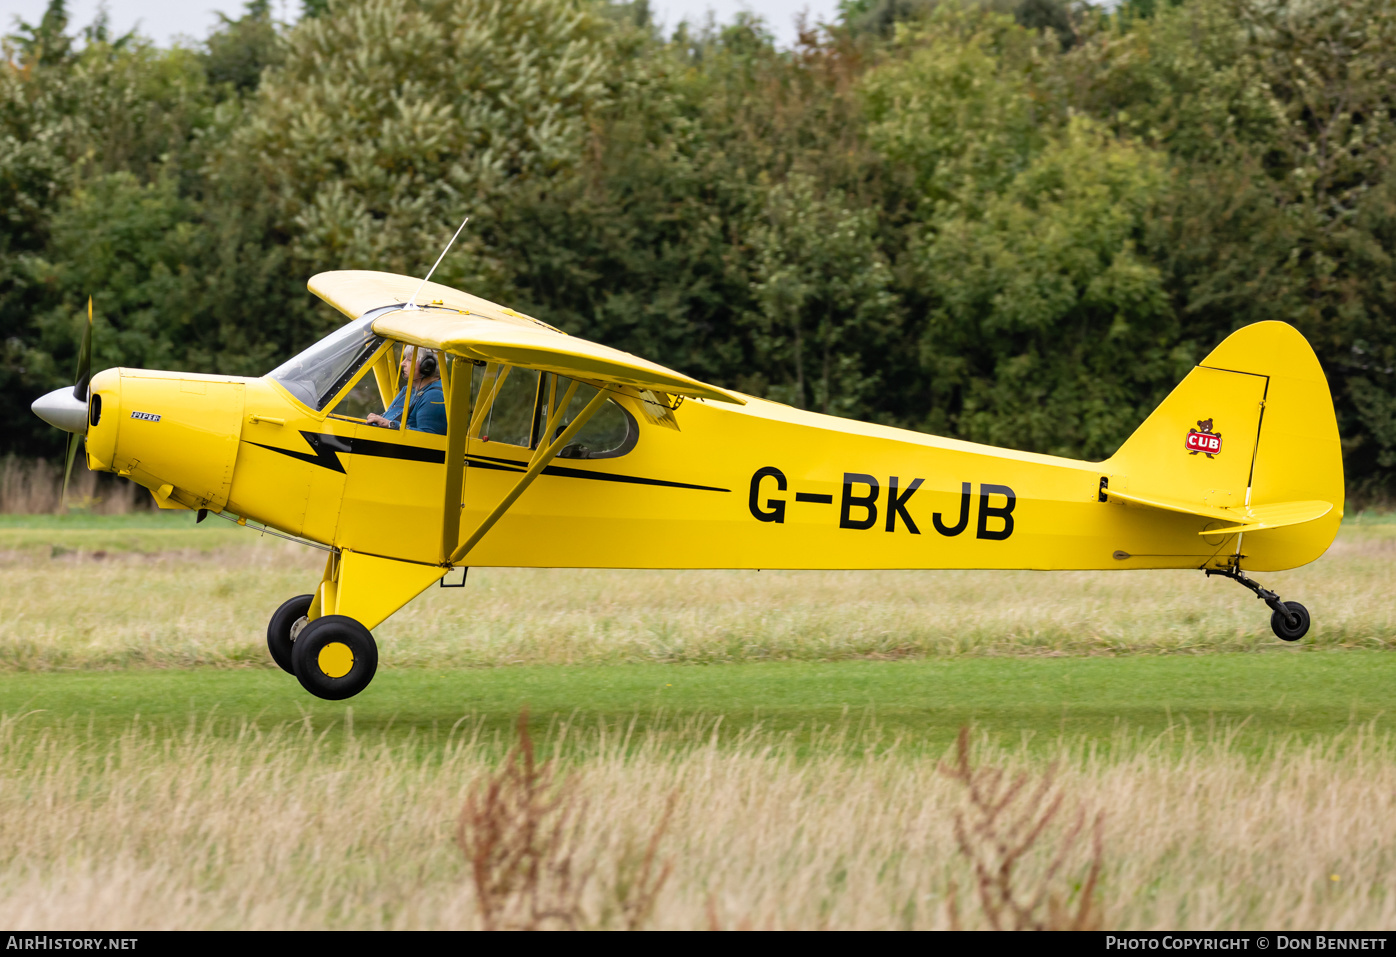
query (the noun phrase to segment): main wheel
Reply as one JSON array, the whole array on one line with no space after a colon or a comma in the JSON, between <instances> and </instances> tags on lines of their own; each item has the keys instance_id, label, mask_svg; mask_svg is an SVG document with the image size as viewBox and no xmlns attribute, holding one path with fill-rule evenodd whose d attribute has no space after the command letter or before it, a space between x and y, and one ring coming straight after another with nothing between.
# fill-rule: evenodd
<instances>
[{"instance_id":1,"label":"main wheel","mask_svg":"<svg viewBox=\"0 0 1396 957\"><path fill-rule=\"evenodd\" d=\"M1306 607L1297 602L1290 601L1282 604L1293 618L1293 623L1278 611L1272 613L1271 624L1272 630L1280 639L1291 642L1300 640L1307 632L1310 626L1310 617Z\"/></svg>"},{"instance_id":2,"label":"main wheel","mask_svg":"<svg viewBox=\"0 0 1396 957\"><path fill-rule=\"evenodd\" d=\"M279 607L270 619L267 630L268 649L273 659L284 671L293 674L292 653L297 624L306 616L313 601L314 595L301 595L288 600Z\"/></svg>"},{"instance_id":3,"label":"main wheel","mask_svg":"<svg viewBox=\"0 0 1396 957\"><path fill-rule=\"evenodd\" d=\"M378 657L376 644L369 630L353 618L337 615L327 615L312 621L302 629L293 645L292 660L295 675L306 690L323 699L340 700L354 696L367 687L375 674Z\"/></svg>"}]
</instances>

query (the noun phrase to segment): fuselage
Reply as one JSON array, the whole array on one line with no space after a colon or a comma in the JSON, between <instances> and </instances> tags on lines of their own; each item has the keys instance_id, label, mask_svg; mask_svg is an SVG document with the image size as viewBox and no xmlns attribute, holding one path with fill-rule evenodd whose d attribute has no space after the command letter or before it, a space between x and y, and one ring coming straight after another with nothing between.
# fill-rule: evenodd
<instances>
[{"instance_id":1,"label":"fuselage","mask_svg":"<svg viewBox=\"0 0 1396 957\"><path fill-rule=\"evenodd\" d=\"M459 564L481 566L821 569L930 568L1060 569L1201 567L1218 557L1226 542L1199 535L1205 521L1102 501L1100 482L1111 475L1111 465L1001 449L814 413L754 398L742 407L690 398L673 412L670 425L654 423L633 397L615 395L637 433L624 454L603 459L556 459ZM376 428L361 420L313 410L273 380L120 369L101 373L92 384L102 411L87 435L90 466L120 473L148 487L165 506L223 510L309 540L369 555L439 565L447 436ZM467 442L461 540L495 506L523 471L533 450L480 436Z\"/></svg>"}]
</instances>

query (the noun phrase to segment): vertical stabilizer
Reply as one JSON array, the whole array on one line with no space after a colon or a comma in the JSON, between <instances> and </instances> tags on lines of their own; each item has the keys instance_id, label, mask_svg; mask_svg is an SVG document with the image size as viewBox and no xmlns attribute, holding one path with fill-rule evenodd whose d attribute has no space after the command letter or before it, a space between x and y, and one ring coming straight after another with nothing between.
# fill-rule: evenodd
<instances>
[{"instance_id":1,"label":"vertical stabilizer","mask_svg":"<svg viewBox=\"0 0 1396 957\"><path fill-rule=\"evenodd\" d=\"M1232 334L1192 371L1106 464L1111 487L1133 495L1218 508L1273 505L1300 501L1324 501L1335 507L1322 518L1302 524L1247 533L1227 545L1248 570L1269 570L1292 567L1317 559L1331 544L1342 516L1344 484L1340 443L1328 383L1311 347L1299 332L1287 324L1273 321L1253 324Z\"/></svg>"}]
</instances>

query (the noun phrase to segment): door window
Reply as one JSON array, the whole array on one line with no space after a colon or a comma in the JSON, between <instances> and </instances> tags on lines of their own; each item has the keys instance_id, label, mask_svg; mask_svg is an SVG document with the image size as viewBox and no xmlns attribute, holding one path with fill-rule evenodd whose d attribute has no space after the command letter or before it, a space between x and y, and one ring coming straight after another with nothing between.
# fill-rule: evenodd
<instances>
[{"instance_id":1,"label":"door window","mask_svg":"<svg viewBox=\"0 0 1396 957\"><path fill-rule=\"evenodd\" d=\"M538 371L513 367L505 377L480 433L481 438L489 441L530 448L533 443L539 376ZM478 374L480 384L475 394L487 396L494 385L495 378L492 374L486 381L482 368Z\"/></svg>"},{"instance_id":2,"label":"door window","mask_svg":"<svg viewBox=\"0 0 1396 957\"><path fill-rule=\"evenodd\" d=\"M623 456L633 448L638 438L638 427L632 415L613 400L607 400L592 416L575 436L558 454L559 458L605 458ZM598 389L579 382L577 390L569 404L551 423L543 422L540 432L546 442L552 442L596 395ZM571 385L571 380L557 375L556 395L559 399ZM545 384L542 404L546 407L550 385Z\"/></svg>"}]
</instances>

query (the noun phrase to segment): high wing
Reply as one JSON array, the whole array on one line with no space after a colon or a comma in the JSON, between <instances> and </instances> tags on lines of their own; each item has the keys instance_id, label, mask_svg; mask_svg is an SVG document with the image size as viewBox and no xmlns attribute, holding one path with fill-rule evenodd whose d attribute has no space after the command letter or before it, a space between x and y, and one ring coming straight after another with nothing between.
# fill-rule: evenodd
<instances>
[{"instance_id":1,"label":"high wing","mask_svg":"<svg viewBox=\"0 0 1396 957\"><path fill-rule=\"evenodd\" d=\"M308 281L309 290L350 318L355 319L374 309L395 304L405 304L420 285L421 289L416 299L417 304L434 304L493 319L502 323L530 327L539 327L562 333L546 323L512 309L444 285L430 282L423 285L419 279L402 275L370 270L339 270L319 273Z\"/></svg>"},{"instance_id":2,"label":"high wing","mask_svg":"<svg viewBox=\"0 0 1396 957\"><path fill-rule=\"evenodd\" d=\"M386 337L472 359L555 373L564 376L745 405L745 400L738 395L704 383L644 359L616 349L540 327L529 328L500 323L492 319L468 314L403 310L391 313L373 322L374 331Z\"/></svg>"},{"instance_id":3,"label":"high wing","mask_svg":"<svg viewBox=\"0 0 1396 957\"><path fill-rule=\"evenodd\" d=\"M439 284L427 283L420 294L420 301L445 308L392 311L373 322L375 332L389 338L475 360L532 369L590 381L744 405L746 400L740 395L700 381L637 356L564 333L540 321L497 304ZM309 290L354 319L375 308L406 302L420 281L405 276L371 271L337 271L318 274L309 282Z\"/></svg>"}]
</instances>

